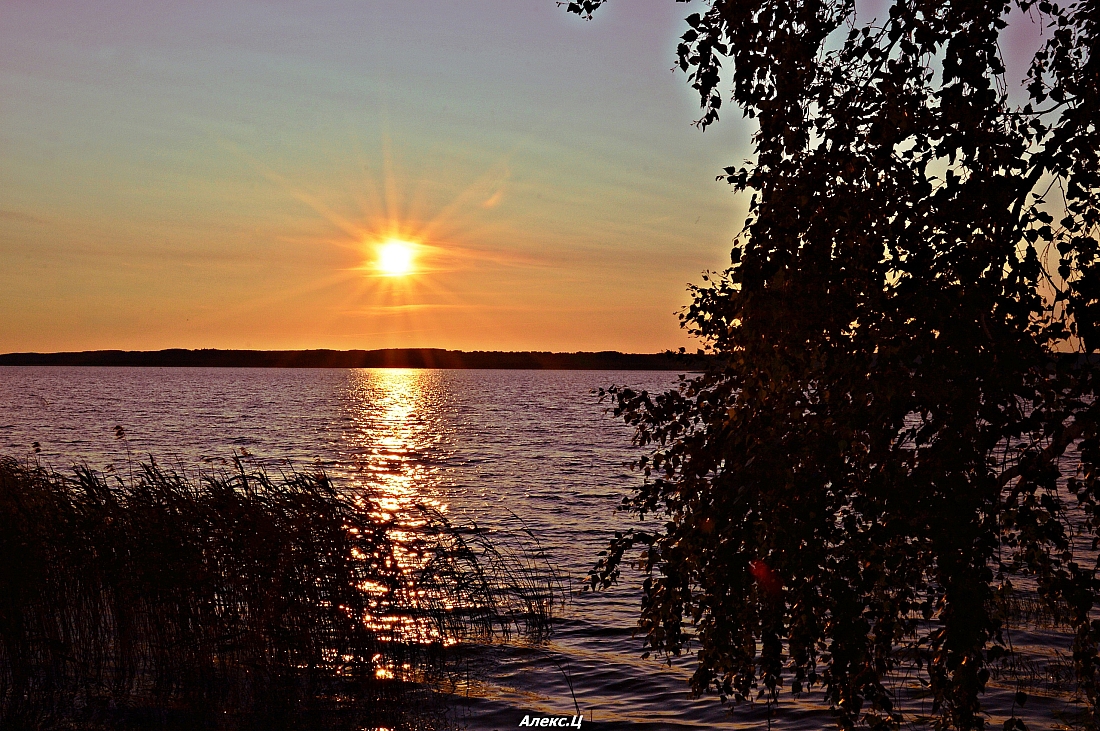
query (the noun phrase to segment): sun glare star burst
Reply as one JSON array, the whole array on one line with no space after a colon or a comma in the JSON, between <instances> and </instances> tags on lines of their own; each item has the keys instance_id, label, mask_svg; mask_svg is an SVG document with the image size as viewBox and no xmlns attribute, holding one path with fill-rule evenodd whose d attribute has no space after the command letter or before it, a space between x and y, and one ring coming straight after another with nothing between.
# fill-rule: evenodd
<instances>
[{"instance_id":1,"label":"sun glare star burst","mask_svg":"<svg viewBox=\"0 0 1100 731\"><path fill-rule=\"evenodd\" d=\"M378 257L376 265L380 273L386 276L401 276L409 274L413 269L414 258L415 254L414 246L408 242L399 240L390 240L380 246L378 250Z\"/></svg>"}]
</instances>

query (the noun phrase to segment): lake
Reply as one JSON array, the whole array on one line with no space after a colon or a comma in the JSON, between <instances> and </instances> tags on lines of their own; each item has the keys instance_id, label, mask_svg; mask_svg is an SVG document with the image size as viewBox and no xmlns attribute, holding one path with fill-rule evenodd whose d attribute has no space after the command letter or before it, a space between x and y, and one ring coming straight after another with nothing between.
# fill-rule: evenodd
<instances>
[{"instance_id":1,"label":"lake","mask_svg":"<svg viewBox=\"0 0 1100 731\"><path fill-rule=\"evenodd\" d=\"M421 502L441 509L454 523L493 526L521 519L539 540L569 588L569 598L547 642L505 641L475 653L472 673L453 690L455 724L473 729L515 728L525 715L573 715L576 708L603 727L641 729L760 728L767 722L762 707L737 709L732 715L714 698L691 698L687 688L688 665L641 658L641 639L631 634L640 600L637 576L624 570L624 585L606 593L582 593L583 580L612 531L630 523L615 507L641 478L625 465L638 454L630 443L631 429L613 419L598 401L593 389L614 384L659 391L674 387L678 376L669 372L356 369L273 369L0 367L0 454L28 456L37 442L42 461L59 470L80 462L97 469L121 470L152 455L160 464L192 473L229 464L234 456L246 455L277 468L280 462L305 471L320 464L343 489L369 491L397 512ZM773 728L832 729L831 717L808 695L797 701L784 694ZM1063 641L1039 627L1020 634L1019 641L1053 653ZM1058 699L1028 704L1029 723L1057 712ZM990 693L991 710L1003 705L1008 689Z\"/></svg>"}]
</instances>

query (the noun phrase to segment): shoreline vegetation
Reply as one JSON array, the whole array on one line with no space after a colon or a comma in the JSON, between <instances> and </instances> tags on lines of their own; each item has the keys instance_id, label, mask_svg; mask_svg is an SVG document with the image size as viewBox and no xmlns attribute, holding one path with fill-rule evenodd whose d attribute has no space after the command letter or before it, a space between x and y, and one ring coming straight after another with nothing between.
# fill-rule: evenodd
<instances>
[{"instance_id":1,"label":"shoreline vegetation","mask_svg":"<svg viewBox=\"0 0 1100 731\"><path fill-rule=\"evenodd\" d=\"M284 368L403 368L557 370L659 370L692 371L705 370L713 364L713 356L670 352L649 354L622 353L614 351L560 353L527 351L506 352L496 351L460 351L430 348L367 350L268 350L170 349L155 351L130 351L112 350L46 353L16 353L0 354L0 366L85 366Z\"/></svg>"},{"instance_id":2,"label":"shoreline vegetation","mask_svg":"<svg viewBox=\"0 0 1100 731\"><path fill-rule=\"evenodd\" d=\"M60 474L35 461L0 457L0 727L7 729L77 728L96 729L429 729L445 725L446 705L434 689L454 673L463 651L509 633L536 639L548 633L553 611L563 598L557 578L530 531L494 531L456 526L428 507L412 516L393 516L380 511L369 496L342 492L322 473L281 473L276 476L238 459L232 468L189 476L159 467L153 460L118 475L78 467Z\"/></svg>"}]
</instances>

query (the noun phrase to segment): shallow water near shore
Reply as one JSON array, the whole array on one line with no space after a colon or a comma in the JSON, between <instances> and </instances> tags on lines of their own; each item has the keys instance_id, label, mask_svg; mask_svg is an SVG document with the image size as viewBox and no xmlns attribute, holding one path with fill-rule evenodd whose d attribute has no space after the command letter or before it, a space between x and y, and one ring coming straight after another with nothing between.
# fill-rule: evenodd
<instances>
[{"instance_id":1,"label":"shallow water near shore","mask_svg":"<svg viewBox=\"0 0 1100 731\"><path fill-rule=\"evenodd\" d=\"M163 466L191 473L230 464L235 455L263 461L270 469L323 467L343 489L371 492L386 510L400 512L422 503L440 509L455 523L487 527L522 522L540 544L563 579L567 597L552 635L544 641L510 640L470 650L463 660L470 668L450 686L454 725L472 729L516 728L525 715L584 715L586 727L653 729L760 728L769 723L764 706L740 707L731 714L714 698L692 698L688 690L689 665L641 658L641 640L632 634L640 598L635 577L625 571L623 586L601 593L582 593L584 578L612 531L629 523L614 508L641 478L625 466L637 454L630 444L631 429L606 415L593 390L614 383L658 392L676 386L676 374L662 372L345 369L33 368L0 368L0 453L19 457L40 449L39 459L57 470L82 462L97 470L123 470L152 456ZM829 714L809 695L796 700L784 693L771 728L822 729L833 727ZM1034 728L1047 728L1072 709L1063 698L1037 696L1018 712ZM1040 654L1058 651L1058 636L1035 627L1018 638ZM1011 689L994 687L985 700L994 720L1007 713Z\"/></svg>"}]
</instances>

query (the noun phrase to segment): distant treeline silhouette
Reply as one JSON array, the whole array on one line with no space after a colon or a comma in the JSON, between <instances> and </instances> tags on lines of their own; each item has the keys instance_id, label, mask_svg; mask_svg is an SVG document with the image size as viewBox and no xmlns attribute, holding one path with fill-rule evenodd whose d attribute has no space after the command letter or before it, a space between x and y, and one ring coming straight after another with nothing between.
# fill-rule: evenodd
<instances>
[{"instance_id":1,"label":"distant treeline silhouette","mask_svg":"<svg viewBox=\"0 0 1100 731\"><path fill-rule=\"evenodd\" d=\"M381 519L365 497L344 495L322 474L293 473L276 478L238 461L235 470L191 479L148 463L123 476L108 476L83 467L63 476L36 463L0 458L0 728L188 728L247 729L425 727L423 687L419 681L445 670L444 648L454 643L514 629L535 634L547 628L555 595L554 578L539 550L503 551L480 531L455 529L443 516L424 508L418 535L411 538L392 518Z\"/></svg>"},{"instance_id":2,"label":"distant treeline silhouette","mask_svg":"<svg viewBox=\"0 0 1100 731\"><path fill-rule=\"evenodd\" d=\"M13 353L0 355L0 366L124 366L147 367L254 367L277 368L388 368L493 369L603 370L704 370L712 362L709 356L675 353L635 354L612 351L563 353L526 351L520 352L480 351L469 352L428 348L417 349L261 351L257 350L173 349L154 351L126 351L114 350L52 353Z\"/></svg>"}]
</instances>

